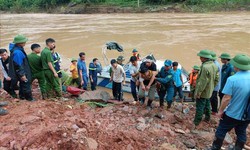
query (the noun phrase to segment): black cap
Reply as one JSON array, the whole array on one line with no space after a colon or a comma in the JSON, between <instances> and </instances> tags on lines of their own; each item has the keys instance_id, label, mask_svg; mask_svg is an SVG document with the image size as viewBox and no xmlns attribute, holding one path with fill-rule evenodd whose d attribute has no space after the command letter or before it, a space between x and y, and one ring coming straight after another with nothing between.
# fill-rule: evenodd
<instances>
[{"instance_id":1,"label":"black cap","mask_svg":"<svg viewBox=\"0 0 250 150\"><path fill-rule=\"evenodd\" d=\"M139 70L140 73L146 73L148 70L148 68L144 66L141 66Z\"/></svg>"},{"instance_id":2,"label":"black cap","mask_svg":"<svg viewBox=\"0 0 250 150\"><path fill-rule=\"evenodd\" d=\"M110 63L111 63L111 65L115 63L116 63L118 62L114 59L112 59Z\"/></svg>"}]
</instances>

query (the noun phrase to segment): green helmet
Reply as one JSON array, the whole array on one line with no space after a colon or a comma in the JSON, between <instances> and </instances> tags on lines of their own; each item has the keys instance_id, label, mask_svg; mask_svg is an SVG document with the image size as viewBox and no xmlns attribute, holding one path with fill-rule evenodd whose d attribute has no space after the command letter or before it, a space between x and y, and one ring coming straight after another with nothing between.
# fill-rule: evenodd
<instances>
[{"instance_id":1,"label":"green helmet","mask_svg":"<svg viewBox=\"0 0 250 150\"><path fill-rule=\"evenodd\" d=\"M200 67L196 65L194 65L193 68L195 70L200 70Z\"/></svg>"},{"instance_id":2,"label":"green helmet","mask_svg":"<svg viewBox=\"0 0 250 150\"><path fill-rule=\"evenodd\" d=\"M214 51L211 51L212 60L216 60L217 59L216 54Z\"/></svg>"},{"instance_id":3,"label":"green helmet","mask_svg":"<svg viewBox=\"0 0 250 150\"><path fill-rule=\"evenodd\" d=\"M77 59L76 58L72 58L71 61L72 62L77 61Z\"/></svg>"},{"instance_id":4,"label":"green helmet","mask_svg":"<svg viewBox=\"0 0 250 150\"><path fill-rule=\"evenodd\" d=\"M118 56L117 61L124 61L126 59L122 56Z\"/></svg>"},{"instance_id":5,"label":"green helmet","mask_svg":"<svg viewBox=\"0 0 250 150\"><path fill-rule=\"evenodd\" d=\"M20 43L24 43L28 41L28 37L27 39L24 35L19 34L15 36L13 42L15 44Z\"/></svg>"},{"instance_id":6,"label":"green helmet","mask_svg":"<svg viewBox=\"0 0 250 150\"><path fill-rule=\"evenodd\" d=\"M250 70L250 57L246 55L242 54L240 54L236 55L233 59L232 58L230 62L233 66L242 70Z\"/></svg>"},{"instance_id":7,"label":"green helmet","mask_svg":"<svg viewBox=\"0 0 250 150\"><path fill-rule=\"evenodd\" d=\"M210 59L212 59L211 52L212 51L206 50L202 50L196 55L198 56Z\"/></svg>"},{"instance_id":8,"label":"green helmet","mask_svg":"<svg viewBox=\"0 0 250 150\"><path fill-rule=\"evenodd\" d=\"M231 59L231 58L230 54L226 53L222 53L220 57L218 58L227 59Z\"/></svg>"}]
</instances>

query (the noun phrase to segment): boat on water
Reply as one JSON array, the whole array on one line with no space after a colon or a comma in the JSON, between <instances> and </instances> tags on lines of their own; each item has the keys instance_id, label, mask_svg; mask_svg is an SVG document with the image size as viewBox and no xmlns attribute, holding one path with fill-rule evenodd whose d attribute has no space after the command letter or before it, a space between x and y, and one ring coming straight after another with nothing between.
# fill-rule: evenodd
<instances>
[{"instance_id":1,"label":"boat on water","mask_svg":"<svg viewBox=\"0 0 250 150\"><path fill-rule=\"evenodd\" d=\"M103 46L102 51L103 56L104 60L105 66L102 67L102 70L100 74L98 74L98 80L97 85L103 87L107 88L112 89L112 82L110 82L110 70L111 66L109 62L109 58L107 57L106 52L108 50L116 50L121 53L123 52L123 47L117 43L115 42L108 42ZM179 63L178 68L182 70L182 76L184 84L183 90L184 96L184 101L191 101L191 98L189 97L190 89L190 85L188 81L188 73ZM126 92L131 93L131 89L130 84L131 76L129 70L131 63L126 63L123 67L126 74L126 83L127 84L123 85L123 92ZM148 54L148 55L142 58L141 61L143 62L147 56L151 56L153 58L154 62L157 66L157 70L159 71L164 64L164 60L156 60L153 54ZM156 97L158 97L157 91L156 93Z\"/></svg>"}]
</instances>

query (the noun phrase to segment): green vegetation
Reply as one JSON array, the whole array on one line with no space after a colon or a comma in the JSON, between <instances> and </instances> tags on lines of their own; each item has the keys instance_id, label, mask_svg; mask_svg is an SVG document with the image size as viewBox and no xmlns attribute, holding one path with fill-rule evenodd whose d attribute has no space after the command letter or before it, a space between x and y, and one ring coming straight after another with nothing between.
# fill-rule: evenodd
<instances>
[{"instance_id":1,"label":"green vegetation","mask_svg":"<svg viewBox=\"0 0 250 150\"><path fill-rule=\"evenodd\" d=\"M250 10L250 0L31 0L0 0L0 10L6 11L21 12L49 12L54 9L63 6L67 6L70 2L71 4L92 5L110 6L127 7L132 7L137 8L138 6L143 9L144 8L152 8L163 7L173 5L177 5L181 6L181 9L186 11L199 12L215 11L232 10L237 10L243 8L246 10Z\"/></svg>"}]
</instances>

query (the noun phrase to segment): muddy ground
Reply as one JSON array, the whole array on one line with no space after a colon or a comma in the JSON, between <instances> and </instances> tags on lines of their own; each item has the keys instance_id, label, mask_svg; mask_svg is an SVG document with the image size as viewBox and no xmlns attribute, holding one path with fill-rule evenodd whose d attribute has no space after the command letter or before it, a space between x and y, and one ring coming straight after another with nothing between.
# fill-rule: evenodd
<instances>
[{"instance_id":1,"label":"muddy ground","mask_svg":"<svg viewBox=\"0 0 250 150\"><path fill-rule=\"evenodd\" d=\"M214 132L219 120L213 116L210 123L202 122L202 128L199 130L193 130L193 125L192 121L194 117L195 107L189 104L190 111L186 114L182 113L179 109L177 105L169 110L161 110L157 108L158 102L154 103L155 108L151 111L147 111L146 106L141 106L138 104L132 104L130 99L127 99L123 102L110 101L107 107L99 107L91 105L87 102L80 101L68 94L63 94L69 100L40 100L40 95L38 89L34 89L33 92L37 101L32 102L10 98L2 89L1 92L1 101L8 101L9 105L5 107L9 112L9 115L0 116L0 150L15 149L19 150L24 149L34 149L45 150L49 149L72 150L86 150L95 149L106 150L114 149L118 150L157 149L161 149L172 150L177 149L181 150L188 149L203 149L211 144L214 137ZM225 141L224 148L235 139L234 131L232 131ZM250 131L248 128L248 138ZM248 140L248 145L250 145L250 141Z\"/></svg>"}]
</instances>

